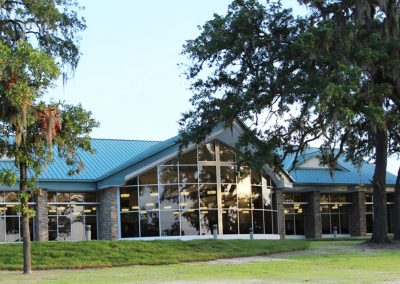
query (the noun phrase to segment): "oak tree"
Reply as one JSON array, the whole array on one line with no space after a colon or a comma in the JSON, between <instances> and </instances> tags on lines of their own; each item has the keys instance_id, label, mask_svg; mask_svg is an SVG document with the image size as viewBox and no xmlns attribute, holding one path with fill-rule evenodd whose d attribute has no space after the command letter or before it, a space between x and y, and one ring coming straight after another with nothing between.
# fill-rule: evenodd
<instances>
[{"instance_id":1,"label":"oak tree","mask_svg":"<svg viewBox=\"0 0 400 284\"><path fill-rule=\"evenodd\" d=\"M226 16L216 15L202 26L200 35L184 45L183 54L187 55L190 61L186 74L194 94L191 100L193 108L184 114L180 122L183 142L193 141L200 142L222 120L228 128L237 117L246 122L250 130L241 137L237 146L242 150L241 160L258 166L266 161L278 165L288 154L294 154L296 164L298 155L314 140L322 141L323 162L333 169L338 158L343 155L357 165L361 165L365 158L374 159L376 166L373 180L374 204L374 226L371 242L387 242L386 191L386 167L388 155L393 153L390 149L398 143L395 133L399 128L399 75L400 44L398 32L399 20L399 4L395 1L334 1L299 1L310 8L306 16L294 16L291 9L284 9L279 2L266 1L266 6L255 0L235 0L229 7ZM279 155L275 150L281 149Z\"/></svg>"}]
</instances>

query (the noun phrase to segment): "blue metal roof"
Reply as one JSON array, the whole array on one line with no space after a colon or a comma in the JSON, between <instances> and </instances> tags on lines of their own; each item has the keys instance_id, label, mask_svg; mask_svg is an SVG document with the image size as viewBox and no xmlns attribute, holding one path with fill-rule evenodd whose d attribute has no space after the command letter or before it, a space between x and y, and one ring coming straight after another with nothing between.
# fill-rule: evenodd
<instances>
[{"instance_id":1,"label":"blue metal roof","mask_svg":"<svg viewBox=\"0 0 400 284\"><path fill-rule=\"evenodd\" d=\"M83 161L84 167L80 173L70 176L67 175L69 169L65 162L55 154L53 162L47 166L47 167L39 177L39 181L93 181L98 179L102 176L121 165L125 163L134 157L144 152L151 147L160 143L159 141L124 140L114 139L92 139L92 145L96 150L95 154L87 153L89 152L79 151L79 156ZM0 161L0 167L10 169L13 165L13 161Z\"/></svg>"},{"instance_id":2,"label":"blue metal roof","mask_svg":"<svg viewBox=\"0 0 400 284\"><path fill-rule=\"evenodd\" d=\"M323 168L298 168L298 165L300 165L311 158L320 156L320 152L318 148L310 148L297 158L298 162L294 170L289 173L294 180L294 184L306 184L349 185L371 185L374 173L375 165L365 162L360 169L359 169L350 162L346 161L344 157L340 157L338 161L338 169L334 169L332 176L331 175L329 169ZM286 158L283 164L285 170L289 171L292 165L294 157L293 155ZM396 177L393 173L387 172L386 181L387 185L394 185L396 181Z\"/></svg>"},{"instance_id":3,"label":"blue metal roof","mask_svg":"<svg viewBox=\"0 0 400 284\"><path fill-rule=\"evenodd\" d=\"M111 184L115 181L121 182L130 170L142 167L149 162L153 162L153 157L159 158L163 156L168 155L177 150L177 142L180 136L176 136L161 142L157 141L125 140L111 139L92 139L92 145L97 150L95 154L80 152L80 156L84 163L84 169L78 174L71 176L67 176L68 168L64 161L55 155L54 160L39 177L39 182L47 182L53 184L59 182L80 182L104 184ZM340 165L339 169L335 170L331 176L328 169L320 168L297 168L289 173L293 179L295 185L315 185L320 184L335 185L371 185L371 181L374 173L374 165L365 162L360 170L343 158L340 158L338 164ZM297 166L312 158L320 155L319 148L310 148L299 156ZM283 163L284 168L287 172L291 167L294 157L289 155ZM396 180L396 176L388 172L387 175L387 185L394 185ZM0 161L0 168L11 168L13 165L13 161Z\"/></svg>"}]
</instances>

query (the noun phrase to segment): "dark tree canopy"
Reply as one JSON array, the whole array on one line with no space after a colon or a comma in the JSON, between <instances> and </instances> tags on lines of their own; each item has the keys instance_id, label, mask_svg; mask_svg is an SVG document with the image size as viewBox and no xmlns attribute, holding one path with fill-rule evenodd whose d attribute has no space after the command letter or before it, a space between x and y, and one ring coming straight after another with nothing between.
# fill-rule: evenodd
<instances>
[{"instance_id":1,"label":"dark tree canopy","mask_svg":"<svg viewBox=\"0 0 400 284\"><path fill-rule=\"evenodd\" d=\"M200 142L222 120L228 127L237 117L249 125L250 131L241 138L238 147L250 149L249 145L257 145L258 152L244 151L243 160L258 166L269 157L275 157L266 162L280 161L288 154L298 155L314 140L322 141L321 149L324 162L333 168L340 155L344 155L355 164L360 165L365 158L375 159L376 163L374 182L374 199L381 205L375 208L376 224L382 223L374 231L383 234L372 238L380 243L387 240L386 208L385 181L387 156L395 153L399 143L399 70L400 66L399 5L396 1L301 1L310 8L309 14L302 17L295 17L290 9L285 9L278 3L266 0L266 6L255 0L237 0L232 2L225 16L216 15L202 26L200 35L196 39L185 42L183 52L191 61L186 73L194 94L191 100L193 109L183 115L181 122L183 141ZM278 148L282 150L282 155L276 159L276 155L272 155Z\"/></svg>"}]
</instances>

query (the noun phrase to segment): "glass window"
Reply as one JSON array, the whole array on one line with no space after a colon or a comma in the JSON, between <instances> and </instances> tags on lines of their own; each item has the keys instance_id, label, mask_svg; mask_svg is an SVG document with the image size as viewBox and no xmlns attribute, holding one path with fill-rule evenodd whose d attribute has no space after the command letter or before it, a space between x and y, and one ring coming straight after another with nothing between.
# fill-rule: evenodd
<instances>
[{"instance_id":1,"label":"glass window","mask_svg":"<svg viewBox=\"0 0 400 284\"><path fill-rule=\"evenodd\" d=\"M179 210L163 210L159 212L161 213L160 214L161 235L162 236L176 236L180 234Z\"/></svg>"},{"instance_id":2,"label":"glass window","mask_svg":"<svg viewBox=\"0 0 400 284\"><path fill-rule=\"evenodd\" d=\"M86 226L90 226L91 238L92 240L96 240L97 238L97 220L96 216L85 216L85 224Z\"/></svg>"},{"instance_id":3,"label":"glass window","mask_svg":"<svg viewBox=\"0 0 400 284\"><path fill-rule=\"evenodd\" d=\"M60 193L57 193L57 202L70 202L70 193L68 192L64 192Z\"/></svg>"},{"instance_id":4,"label":"glass window","mask_svg":"<svg viewBox=\"0 0 400 284\"><path fill-rule=\"evenodd\" d=\"M63 241L72 239L71 238L71 221L69 217L67 216L58 216L58 235L57 239L59 240L63 240Z\"/></svg>"},{"instance_id":5,"label":"glass window","mask_svg":"<svg viewBox=\"0 0 400 284\"><path fill-rule=\"evenodd\" d=\"M296 214L295 217L295 231L296 235L304 235L304 221L303 214Z\"/></svg>"},{"instance_id":6,"label":"glass window","mask_svg":"<svg viewBox=\"0 0 400 284\"><path fill-rule=\"evenodd\" d=\"M178 182L178 167L176 166L159 166L159 183L162 184L177 184Z\"/></svg>"},{"instance_id":7,"label":"glass window","mask_svg":"<svg viewBox=\"0 0 400 284\"><path fill-rule=\"evenodd\" d=\"M199 207L199 203L198 186L196 185L186 185L181 188L180 193L180 205L181 209L198 209Z\"/></svg>"},{"instance_id":8,"label":"glass window","mask_svg":"<svg viewBox=\"0 0 400 284\"><path fill-rule=\"evenodd\" d=\"M71 219L71 240L77 240L75 241L84 240L85 238L85 232L84 217L81 215L73 215Z\"/></svg>"},{"instance_id":9,"label":"glass window","mask_svg":"<svg viewBox=\"0 0 400 284\"><path fill-rule=\"evenodd\" d=\"M20 240L19 227L19 217L6 217L6 242L18 242L22 240Z\"/></svg>"},{"instance_id":10,"label":"glass window","mask_svg":"<svg viewBox=\"0 0 400 284\"><path fill-rule=\"evenodd\" d=\"M140 186L139 195L139 205L142 211L143 210L151 210L159 208L158 205L158 187L156 186Z\"/></svg>"},{"instance_id":11,"label":"glass window","mask_svg":"<svg viewBox=\"0 0 400 284\"><path fill-rule=\"evenodd\" d=\"M321 215L322 229L322 234L330 234L331 232L330 215L328 214L323 214Z\"/></svg>"},{"instance_id":12,"label":"glass window","mask_svg":"<svg viewBox=\"0 0 400 284\"><path fill-rule=\"evenodd\" d=\"M183 210L185 211L181 211L181 234L182 236L191 235L199 235L200 233L199 218L199 211L197 210Z\"/></svg>"},{"instance_id":13,"label":"glass window","mask_svg":"<svg viewBox=\"0 0 400 284\"><path fill-rule=\"evenodd\" d=\"M200 209L214 208L218 208L217 201L217 186L215 185L201 185L200 188Z\"/></svg>"},{"instance_id":14,"label":"glass window","mask_svg":"<svg viewBox=\"0 0 400 284\"><path fill-rule=\"evenodd\" d=\"M249 234L249 229L252 227L251 212L250 210L241 209L243 210L239 210L239 233L242 234Z\"/></svg>"},{"instance_id":15,"label":"glass window","mask_svg":"<svg viewBox=\"0 0 400 284\"><path fill-rule=\"evenodd\" d=\"M256 185L262 185L262 183L261 172L259 171L251 170L251 184Z\"/></svg>"},{"instance_id":16,"label":"glass window","mask_svg":"<svg viewBox=\"0 0 400 284\"><path fill-rule=\"evenodd\" d=\"M179 207L179 197L178 186L176 185L163 185L165 186L160 186L160 208L163 209L178 209Z\"/></svg>"},{"instance_id":17,"label":"glass window","mask_svg":"<svg viewBox=\"0 0 400 284\"><path fill-rule=\"evenodd\" d=\"M6 190L5 195L5 202L16 202L20 201L18 199L18 192L7 192Z\"/></svg>"},{"instance_id":18,"label":"glass window","mask_svg":"<svg viewBox=\"0 0 400 284\"><path fill-rule=\"evenodd\" d=\"M219 144L220 154L220 160L224 162L235 162L235 154L234 150L227 146L221 143Z\"/></svg>"},{"instance_id":19,"label":"glass window","mask_svg":"<svg viewBox=\"0 0 400 284\"><path fill-rule=\"evenodd\" d=\"M215 183L217 182L216 173L216 167L214 166L200 166L199 169L199 182L202 183Z\"/></svg>"},{"instance_id":20,"label":"glass window","mask_svg":"<svg viewBox=\"0 0 400 284\"><path fill-rule=\"evenodd\" d=\"M264 215L262 210L252 210L253 216L253 232L256 234L264 234Z\"/></svg>"},{"instance_id":21,"label":"glass window","mask_svg":"<svg viewBox=\"0 0 400 284\"><path fill-rule=\"evenodd\" d=\"M57 193L55 192L48 192L47 197L48 197L48 201L49 203L54 202L52 203L57 202Z\"/></svg>"},{"instance_id":22,"label":"glass window","mask_svg":"<svg viewBox=\"0 0 400 284\"><path fill-rule=\"evenodd\" d=\"M139 210L138 199L138 187L134 186L136 187L124 187L120 188L120 207L122 212L125 212Z\"/></svg>"},{"instance_id":23,"label":"glass window","mask_svg":"<svg viewBox=\"0 0 400 284\"><path fill-rule=\"evenodd\" d=\"M139 213L137 212L132 212L128 213L121 213L121 237L124 238L130 238L139 237Z\"/></svg>"},{"instance_id":24,"label":"glass window","mask_svg":"<svg viewBox=\"0 0 400 284\"><path fill-rule=\"evenodd\" d=\"M238 206L237 201L236 184L225 184L221 185L221 196L222 208L237 208Z\"/></svg>"},{"instance_id":25,"label":"glass window","mask_svg":"<svg viewBox=\"0 0 400 284\"><path fill-rule=\"evenodd\" d=\"M18 216L19 213L17 211L17 206L14 204L7 204L6 207L6 215L9 216Z\"/></svg>"},{"instance_id":26,"label":"glass window","mask_svg":"<svg viewBox=\"0 0 400 284\"><path fill-rule=\"evenodd\" d=\"M272 219L273 219L272 215L272 211L267 210L265 211L264 212L264 218L265 230L265 234L273 234L273 226Z\"/></svg>"},{"instance_id":27,"label":"glass window","mask_svg":"<svg viewBox=\"0 0 400 284\"><path fill-rule=\"evenodd\" d=\"M144 173L139 176L139 184L142 185L157 184L157 167L155 167L150 170Z\"/></svg>"},{"instance_id":28,"label":"glass window","mask_svg":"<svg viewBox=\"0 0 400 284\"><path fill-rule=\"evenodd\" d=\"M295 229L294 214L285 214L285 234L288 235L295 235Z\"/></svg>"},{"instance_id":29,"label":"glass window","mask_svg":"<svg viewBox=\"0 0 400 284\"><path fill-rule=\"evenodd\" d=\"M5 239L6 233L6 218L1 212L5 212L0 210L0 238L0 242L4 242L7 240Z\"/></svg>"},{"instance_id":30,"label":"glass window","mask_svg":"<svg viewBox=\"0 0 400 284\"><path fill-rule=\"evenodd\" d=\"M197 183L198 181L198 173L197 166L180 166L179 169L179 177L180 183L184 184L191 183Z\"/></svg>"},{"instance_id":31,"label":"glass window","mask_svg":"<svg viewBox=\"0 0 400 284\"><path fill-rule=\"evenodd\" d=\"M200 218L201 234L204 235L209 235L213 234L213 227L215 224L218 229L218 214L217 210L201 210L200 213Z\"/></svg>"},{"instance_id":32,"label":"glass window","mask_svg":"<svg viewBox=\"0 0 400 284\"><path fill-rule=\"evenodd\" d=\"M84 200L84 193L82 192L72 192L70 198L71 198L71 202L83 202Z\"/></svg>"},{"instance_id":33,"label":"glass window","mask_svg":"<svg viewBox=\"0 0 400 284\"><path fill-rule=\"evenodd\" d=\"M97 199L96 192L85 192L84 194L84 198L85 202L97 202Z\"/></svg>"},{"instance_id":34,"label":"glass window","mask_svg":"<svg viewBox=\"0 0 400 284\"><path fill-rule=\"evenodd\" d=\"M263 209L262 189L262 187L260 186L252 186L252 208L257 209Z\"/></svg>"},{"instance_id":35,"label":"glass window","mask_svg":"<svg viewBox=\"0 0 400 284\"><path fill-rule=\"evenodd\" d=\"M197 151L195 150L193 150L186 153L181 154L179 157L179 163L182 164L193 165L197 164Z\"/></svg>"},{"instance_id":36,"label":"glass window","mask_svg":"<svg viewBox=\"0 0 400 284\"><path fill-rule=\"evenodd\" d=\"M236 210L224 210L222 211L223 225L223 233L226 234L238 234L238 211Z\"/></svg>"},{"instance_id":37,"label":"glass window","mask_svg":"<svg viewBox=\"0 0 400 284\"><path fill-rule=\"evenodd\" d=\"M4 193L5 195L4 191L0 190L0 203L5 202L5 200Z\"/></svg>"},{"instance_id":38,"label":"glass window","mask_svg":"<svg viewBox=\"0 0 400 284\"><path fill-rule=\"evenodd\" d=\"M236 168L233 166L222 166L220 167L221 173L221 183L236 183Z\"/></svg>"},{"instance_id":39,"label":"glass window","mask_svg":"<svg viewBox=\"0 0 400 284\"><path fill-rule=\"evenodd\" d=\"M208 143L203 145L198 148L198 157L199 161L214 161L216 160L215 149L215 142L210 142Z\"/></svg>"},{"instance_id":40,"label":"glass window","mask_svg":"<svg viewBox=\"0 0 400 284\"><path fill-rule=\"evenodd\" d=\"M159 212L157 211L144 211L140 212L140 219L141 237L152 237L159 236Z\"/></svg>"}]
</instances>

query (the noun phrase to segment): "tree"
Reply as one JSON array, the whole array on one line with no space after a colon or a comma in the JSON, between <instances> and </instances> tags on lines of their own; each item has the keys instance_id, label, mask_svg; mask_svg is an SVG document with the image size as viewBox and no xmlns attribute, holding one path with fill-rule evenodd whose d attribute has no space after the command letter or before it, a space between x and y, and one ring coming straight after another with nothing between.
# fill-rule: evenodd
<instances>
[{"instance_id":1,"label":"tree","mask_svg":"<svg viewBox=\"0 0 400 284\"><path fill-rule=\"evenodd\" d=\"M191 100L193 109L184 114L180 122L183 143L202 141L218 122L225 121L227 128L237 117L249 123L251 131L241 136L237 147L242 149L243 154L241 160L257 166L266 161L277 165L289 154L295 154L294 165L299 154L313 141L319 139L323 141L321 148L324 162L333 169L338 157L343 155L357 165L361 165L365 158L374 159L376 164L373 183L374 193L374 227L371 242L387 242L386 192L385 188L387 155L392 153L389 149L399 141L393 136L399 128L398 72L400 49L396 18L398 23L398 8L393 1L331 1L301 1L310 6L310 13L303 17L295 17L290 9L283 9L280 4L268 1L265 7L255 0L237 0L232 2L225 16L216 15L201 28L201 33L196 39L187 41L182 51L191 61L186 73L194 94ZM283 150L278 158L275 152L278 147ZM388 9L389 5L394 5L396 9ZM257 146L255 153L250 145Z\"/></svg>"},{"instance_id":2,"label":"tree","mask_svg":"<svg viewBox=\"0 0 400 284\"><path fill-rule=\"evenodd\" d=\"M15 168L2 171L0 177L2 182L9 185L17 182L19 174L20 200L19 210L22 215L23 248L24 256L24 274L31 274L31 266L29 220L34 214L34 210L29 206L28 201L33 194L38 191L37 184L37 179L39 175L53 158L53 146L57 147L57 154L64 159L71 168L69 174L79 172L82 167L78 154L78 149L93 151L90 144L89 133L99 124L91 117L91 113L84 110L80 105L74 106L63 103L46 103L40 99L58 77L63 69L63 79L67 80L68 74L76 68L80 57L77 33L85 28L84 19L78 17L76 12L79 8L73 0L5 1L0 2L0 32L1 36L0 47L0 128L2 139L0 143L0 154L14 159Z\"/></svg>"}]
</instances>

